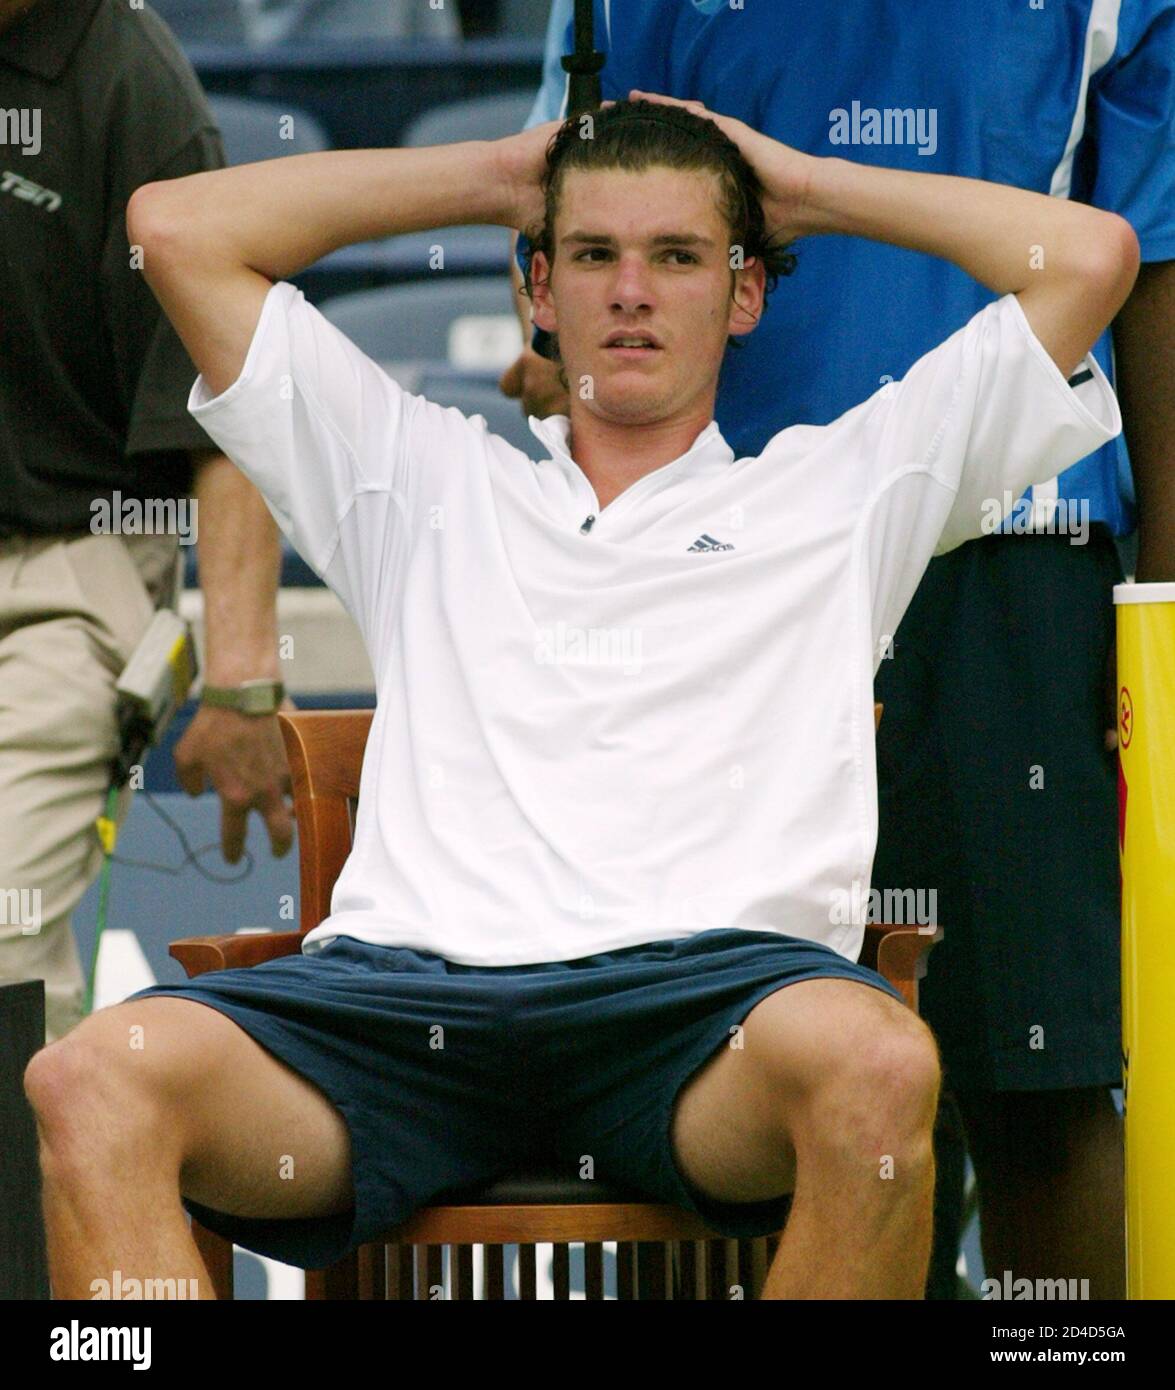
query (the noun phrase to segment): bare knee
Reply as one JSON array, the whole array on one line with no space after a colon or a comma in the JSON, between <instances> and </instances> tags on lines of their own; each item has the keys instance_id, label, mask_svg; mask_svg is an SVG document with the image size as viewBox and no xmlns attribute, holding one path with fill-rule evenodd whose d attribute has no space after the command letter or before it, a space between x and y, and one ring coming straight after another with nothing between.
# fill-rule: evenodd
<instances>
[{"instance_id":1,"label":"bare knee","mask_svg":"<svg viewBox=\"0 0 1175 1390\"><path fill-rule=\"evenodd\" d=\"M930 1142L937 1108L941 1082L941 1065L937 1044L929 1028L914 1015L910 1013L902 1024L885 1034L867 1051L861 1084L892 1123L903 1127L911 1134Z\"/></svg>"},{"instance_id":2,"label":"bare knee","mask_svg":"<svg viewBox=\"0 0 1175 1390\"><path fill-rule=\"evenodd\" d=\"M92 1171L109 1158L119 1154L155 1155L170 1147L165 1100L158 1090L153 1072L137 1060L119 1020L108 1016L117 1013L117 1007L87 1019L66 1037L43 1048L32 1057L24 1073L24 1089L37 1121L43 1164L52 1161L59 1166L85 1165Z\"/></svg>"},{"instance_id":3,"label":"bare knee","mask_svg":"<svg viewBox=\"0 0 1175 1390\"><path fill-rule=\"evenodd\" d=\"M819 1151L823 1160L837 1154L853 1165L874 1165L883 1176L922 1176L933 1163L933 1129L941 1077L938 1047L929 1029L911 1012L892 1012L861 1019L857 1026L830 1030L825 1058L803 1111L803 1122L797 1134L797 1150Z\"/></svg>"}]
</instances>

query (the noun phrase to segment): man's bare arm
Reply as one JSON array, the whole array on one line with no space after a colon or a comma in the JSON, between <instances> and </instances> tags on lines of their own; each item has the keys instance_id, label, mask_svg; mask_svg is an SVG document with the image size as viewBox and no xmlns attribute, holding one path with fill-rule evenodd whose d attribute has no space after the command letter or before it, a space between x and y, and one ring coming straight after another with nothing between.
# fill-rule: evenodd
<instances>
[{"instance_id":1,"label":"man's bare arm","mask_svg":"<svg viewBox=\"0 0 1175 1390\"><path fill-rule=\"evenodd\" d=\"M195 465L194 491L199 504L199 577L204 599L205 677L213 685L234 685L257 678L281 679L276 610L281 561L279 531L257 488L219 451L196 451L193 456Z\"/></svg>"},{"instance_id":2,"label":"man's bare arm","mask_svg":"<svg viewBox=\"0 0 1175 1390\"><path fill-rule=\"evenodd\" d=\"M701 104L633 90L630 96L685 106L711 119L735 141L756 170L765 187L764 209L769 229L790 238L827 233L862 236L949 259L999 295L1015 293L1035 334L1064 375L1069 375L1125 302L1139 269L1138 239L1125 218L1072 201L971 178L872 167L842 159L810 156L766 136L736 119L711 112Z\"/></svg>"},{"instance_id":3,"label":"man's bare arm","mask_svg":"<svg viewBox=\"0 0 1175 1390\"><path fill-rule=\"evenodd\" d=\"M427 148L316 153L207 172L142 187L130 198L127 221L130 242L143 248L144 274L212 393L219 394L238 378L271 283L288 277L341 246L394 234L468 222L515 225L511 189L499 172L497 142L473 141Z\"/></svg>"},{"instance_id":4,"label":"man's bare arm","mask_svg":"<svg viewBox=\"0 0 1175 1390\"><path fill-rule=\"evenodd\" d=\"M259 492L222 453L195 451L194 491L199 505L199 574L204 603L205 679L213 685L234 685L256 678L280 679L276 607L280 562L278 530ZM177 778L189 795L201 795L209 781L221 798L222 849L227 863L237 863L244 850L249 809L255 808L265 820L274 855L285 855L293 840L293 820L285 799L289 780L288 767L276 716L251 716L231 710L202 706L174 750Z\"/></svg>"},{"instance_id":5,"label":"man's bare arm","mask_svg":"<svg viewBox=\"0 0 1175 1390\"><path fill-rule=\"evenodd\" d=\"M1055 198L1005 185L961 177L875 168L832 157L813 160L804 205L796 222L802 234L833 232L867 237L935 255L954 262L997 294L1015 293L1034 333L1064 375L1069 375L1113 318L1131 290L1139 265L1138 239L1126 219L1070 200Z\"/></svg>"},{"instance_id":6,"label":"man's bare arm","mask_svg":"<svg viewBox=\"0 0 1175 1390\"><path fill-rule=\"evenodd\" d=\"M1126 441L1129 451L1138 507L1139 549L1136 578L1140 582L1175 581L1175 260L1144 264L1134 289L1114 322L1115 357Z\"/></svg>"}]
</instances>

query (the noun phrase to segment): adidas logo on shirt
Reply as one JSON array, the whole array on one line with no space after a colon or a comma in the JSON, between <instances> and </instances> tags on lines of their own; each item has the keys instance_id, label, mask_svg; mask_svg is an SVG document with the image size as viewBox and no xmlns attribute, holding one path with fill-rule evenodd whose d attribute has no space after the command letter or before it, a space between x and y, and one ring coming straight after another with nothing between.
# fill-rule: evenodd
<instances>
[{"instance_id":1,"label":"adidas logo on shirt","mask_svg":"<svg viewBox=\"0 0 1175 1390\"><path fill-rule=\"evenodd\" d=\"M694 552L713 551L727 551L735 548L732 544L720 542L707 534L702 534L692 545L688 547L688 551Z\"/></svg>"}]
</instances>

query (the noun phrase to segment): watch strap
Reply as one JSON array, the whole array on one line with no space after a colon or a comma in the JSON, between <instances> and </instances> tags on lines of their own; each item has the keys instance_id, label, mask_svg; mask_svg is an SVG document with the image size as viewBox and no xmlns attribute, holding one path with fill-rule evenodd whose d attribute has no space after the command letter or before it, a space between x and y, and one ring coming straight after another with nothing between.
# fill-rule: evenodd
<instances>
[{"instance_id":1,"label":"watch strap","mask_svg":"<svg viewBox=\"0 0 1175 1390\"><path fill-rule=\"evenodd\" d=\"M201 695L201 704L210 707L232 709L248 715L268 715L276 713L284 698L285 692L283 682L270 679L259 679L244 682L236 686L216 686L205 683Z\"/></svg>"}]
</instances>

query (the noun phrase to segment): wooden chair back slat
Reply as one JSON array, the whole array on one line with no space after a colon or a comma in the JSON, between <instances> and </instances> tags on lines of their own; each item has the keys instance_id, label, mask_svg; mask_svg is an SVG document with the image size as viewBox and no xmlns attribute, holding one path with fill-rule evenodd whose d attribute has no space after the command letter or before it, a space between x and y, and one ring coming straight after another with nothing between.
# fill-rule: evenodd
<instances>
[{"instance_id":1,"label":"wooden chair back slat","mask_svg":"<svg viewBox=\"0 0 1175 1390\"><path fill-rule=\"evenodd\" d=\"M631 1301L634 1297L636 1248L635 1243L630 1241L620 1241L616 1245L617 1301Z\"/></svg>"},{"instance_id":2,"label":"wooden chair back slat","mask_svg":"<svg viewBox=\"0 0 1175 1390\"><path fill-rule=\"evenodd\" d=\"M414 1297L412 1248L399 1245L389 1245L385 1247L387 1276L386 1295L389 1300L404 1301Z\"/></svg>"},{"instance_id":3,"label":"wooden chair back slat","mask_svg":"<svg viewBox=\"0 0 1175 1390\"><path fill-rule=\"evenodd\" d=\"M300 929L303 935L329 916L332 890L351 849L353 828L350 804L358 798L363 757L374 711L368 710L279 712L279 723L289 763L299 839L300 895Z\"/></svg>"},{"instance_id":4,"label":"wooden chair back slat","mask_svg":"<svg viewBox=\"0 0 1175 1390\"><path fill-rule=\"evenodd\" d=\"M767 1238L763 1237L750 1242L750 1281L747 1297L757 1300L763 1287L769 1265L767 1257Z\"/></svg>"},{"instance_id":5,"label":"wooden chair back slat","mask_svg":"<svg viewBox=\"0 0 1175 1390\"><path fill-rule=\"evenodd\" d=\"M490 1301L503 1301L505 1297L504 1271L506 1248L503 1244L488 1244L483 1247L485 1300Z\"/></svg>"},{"instance_id":6,"label":"wooden chair back slat","mask_svg":"<svg viewBox=\"0 0 1175 1390\"><path fill-rule=\"evenodd\" d=\"M604 1286L603 1244L596 1242L589 1242L584 1245L584 1276L585 1296L587 1300L602 1301L605 1295Z\"/></svg>"},{"instance_id":7,"label":"wooden chair back slat","mask_svg":"<svg viewBox=\"0 0 1175 1390\"><path fill-rule=\"evenodd\" d=\"M638 1254L638 1298L642 1301L665 1301L672 1296L671 1281L670 1242L641 1242Z\"/></svg>"},{"instance_id":8,"label":"wooden chair back slat","mask_svg":"<svg viewBox=\"0 0 1175 1390\"><path fill-rule=\"evenodd\" d=\"M427 1257L426 1273L427 1285L422 1296L426 1299L433 1300L435 1290L444 1288L444 1247L440 1245L430 1245L426 1247Z\"/></svg>"},{"instance_id":9,"label":"wooden chair back slat","mask_svg":"<svg viewBox=\"0 0 1175 1390\"><path fill-rule=\"evenodd\" d=\"M358 1296L361 1301L384 1301L387 1295L386 1282L386 1264L383 1248L376 1245L368 1245L360 1248L358 1252L358 1268L357 1273L359 1289Z\"/></svg>"},{"instance_id":10,"label":"wooden chair back slat","mask_svg":"<svg viewBox=\"0 0 1175 1390\"><path fill-rule=\"evenodd\" d=\"M474 1297L474 1249L472 1245L460 1245L452 1248L452 1256L456 1265L454 1280L454 1297L470 1302Z\"/></svg>"},{"instance_id":11,"label":"wooden chair back slat","mask_svg":"<svg viewBox=\"0 0 1175 1390\"><path fill-rule=\"evenodd\" d=\"M684 1298L703 1302L708 1296L707 1266L705 1246L704 1242L691 1240L680 1242L681 1256L681 1285Z\"/></svg>"},{"instance_id":12,"label":"wooden chair back slat","mask_svg":"<svg viewBox=\"0 0 1175 1390\"><path fill-rule=\"evenodd\" d=\"M526 1243L518 1245L519 1294L520 1299L530 1301L537 1300L536 1259L536 1248L534 1244Z\"/></svg>"},{"instance_id":13,"label":"wooden chair back slat","mask_svg":"<svg viewBox=\"0 0 1175 1390\"><path fill-rule=\"evenodd\" d=\"M558 1301L570 1301L570 1244L563 1242L553 1244L552 1278L554 1299Z\"/></svg>"}]
</instances>

